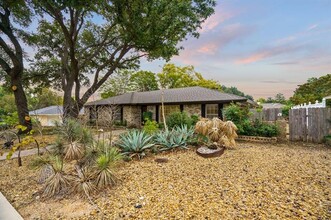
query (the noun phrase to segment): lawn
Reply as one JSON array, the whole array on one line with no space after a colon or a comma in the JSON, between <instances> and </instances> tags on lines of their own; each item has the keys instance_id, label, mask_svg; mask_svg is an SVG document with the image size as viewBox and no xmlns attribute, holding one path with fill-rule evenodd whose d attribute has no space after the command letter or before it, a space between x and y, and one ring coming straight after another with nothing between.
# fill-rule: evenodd
<instances>
[{"instance_id":1,"label":"lawn","mask_svg":"<svg viewBox=\"0 0 331 220\"><path fill-rule=\"evenodd\" d=\"M274 145L246 143L239 143L239 147L234 150L227 150L221 157L208 159L197 156L194 150L166 153L148 157L139 161L123 162L117 173L119 180L117 186L94 196L94 200L98 205L100 209L90 204L84 199L74 196L70 198L41 199L38 192L41 188L36 181L35 171L28 169L27 165L31 157L24 158L22 167L18 168L16 161L0 161L0 190L17 209L22 215L24 219L52 219L56 218L69 219L94 219L104 217L108 219L253 219L331 219L331 149L320 146L297 144L280 144ZM168 163L159 164L153 161L157 157L165 157L169 159Z\"/></svg>"}]
</instances>

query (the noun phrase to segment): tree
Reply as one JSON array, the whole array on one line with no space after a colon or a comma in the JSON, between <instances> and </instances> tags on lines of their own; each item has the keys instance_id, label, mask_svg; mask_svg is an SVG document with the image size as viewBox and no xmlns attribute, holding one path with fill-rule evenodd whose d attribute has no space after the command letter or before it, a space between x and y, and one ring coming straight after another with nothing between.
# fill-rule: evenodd
<instances>
[{"instance_id":1,"label":"tree","mask_svg":"<svg viewBox=\"0 0 331 220\"><path fill-rule=\"evenodd\" d=\"M135 87L135 90L138 91L142 92L145 91L149 91L158 90L158 83L156 79L156 77L154 73L150 71L139 71L137 72L132 74L130 81L132 81Z\"/></svg>"},{"instance_id":2,"label":"tree","mask_svg":"<svg viewBox=\"0 0 331 220\"><path fill-rule=\"evenodd\" d=\"M92 94L100 88L113 73L120 69L125 69L137 67L139 58L144 56L151 60L161 58L169 60L173 55L177 55L181 47L177 46L179 42L185 39L188 34L198 38L198 29L201 25L214 11L215 1L209 0L177 0L173 1L165 0L154 1L136 0L108 0L87 1L83 0L67 1L60 1L54 0L40 1L34 0L36 6L48 15L53 21L42 20L37 33L30 41L40 50L36 56L35 68L47 67L44 73L54 78L53 82L60 86L64 93L64 118L71 117L77 117L80 110ZM87 91L81 95L81 88L84 84L88 87ZM93 16L97 16L103 22L96 22ZM91 83L87 75L94 76Z\"/></svg>"},{"instance_id":3,"label":"tree","mask_svg":"<svg viewBox=\"0 0 331 220\"><path fill-rule=\"evenodd\" d=\"M101 97L105 99L111 97L123 94L129 92L135 91L135 87L131 79L133 72L128 70L121 70L116 73L109 78L105 83L102 88L102 90Z\"/></svg>"},{"instance_id":4,"label":"tree","mask_svg":"<svg viewBox=\"0 0 331 220\"><path fill-rule=\"evenodd\" d=\"M248 98L246 99L254 100L252 96L251 95L247 95L241 91L237 89L239 88L237 88L232 86L233 87L227 87L223 85L222 88L225 93L228 93L244 97Z\"/></svg>"},{"instance_id":5,"label":"tree","mask_svg":"<svg viewBox=\"0 0 331 220\"><path fill-rule=\"evenodd\" d=\"M28 98L29 108L30 110L34 110L50 106L55 105L62 105L63 101L62 97L60 96L55 92L47 88L42 88L41 90L37 90L37 91L38 92L29 94Z\"/></svg>"},{"instance_id":6,"label":"tree","mask_svg":"<svg viewBox=\"0 0 331 220\"><path fill-rule=\"evenodd\" d=\"M116 73L109 78L102 87L102 91L101 96L103 98L108 98L114 96L120 95L128 92L139 91L139 92L157 90L158 86L156 78L154 73L149 71L140 71L136 72L128 70L121 70Z\"/></svg>"},{"instance_id":7,"label":"tree","mask_svg":"<svg viewBox=\"0 0 331 220\"><path fill-rule=\"evenodd\" d=\"M286 103L286 99L284 95L282 93L278 93L278 95L277 93L274 99L274 102L284 104Z\"/></svg>"},{"instance_id":8,"label":"tree","mask_svg":"<svg viewBox=\"0 0 331 220\"><path fill-rule=\"evenodd\" d=\"M22 47L20 43L21 38L26 34L23 30L25 28L30 24L32 14L31 9L24 0L19 0L13 1L7 0L3 0L0 4L0 53L0 65L3 71L0 74L10 86L15 98L15 103L18 114L19 123L27 128L28 132L32 127L28 109L27 99L23 88L22 81L24 67L23 62L23 57L24 55ZM17 28L22 27L22 29Z\"/></svg>"},{"instance_id":9,"label":"tree","mask_svg":"<svg viewBox=\"0 0 331 220\"><path fill-rule=\"evenodd\" d=\"M170 64L165 64L162 69L162 72L157 74L159 83L161 87L166 89L177 88L188 87L194 85L194 81L193 77L194 71L194 67L192 66L179 67L169 63Z\"/></svg>"},{"instance_id":10,"label":"tree","mask_svg":"<svg viewBox=\"0 0 331 220\"><path fill-rule=\"evenodd\" d=\"M331 74L327 74L318 78L309 78L306 83L302 84L294 91L294 95L289 99L295 104L301 104L310 102L314 103L317 100L321 101L323 97L325 97L329 95L331 95Z\"/></svg>"}]
</instances>

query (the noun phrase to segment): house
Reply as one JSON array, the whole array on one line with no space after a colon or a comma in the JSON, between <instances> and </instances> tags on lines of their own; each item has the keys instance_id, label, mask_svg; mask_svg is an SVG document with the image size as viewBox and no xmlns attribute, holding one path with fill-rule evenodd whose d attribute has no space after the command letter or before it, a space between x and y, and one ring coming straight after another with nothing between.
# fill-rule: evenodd
<instances>
[{"instance_id":1,"label":"house","mask_svg":"<svg viewBox=\"0 0 331 220\"><path fill-rule=\"evenodd\" d=\"M190 115L196 115L209 118L218 117L222 118L222 111L224 107L232 102L246 102L248 98L241 97L236 95L224 93L218 91L200 87L187 87L185 88L169 89L144 92L135 92L127 93L106 99L90 102L85 105L85 115L92 121L96 121L100 125L104 125L107 121L107 117L113 117L114 120L125 121L129 127L130 126L140 127L143 120L143 112L152 112L152 119L158 122L162 122L162 101L164 105L164 113L165 117L173 112L180 111L185 111Z\"/></svg>"},{"instance_id":2,"label":"house","mask_svg":"<svg viewBox=\"0 0 331 220\"><path fill-rule=\"evenodd\" d=\"M60 122L62 122L63 108L63 106L61 106L53 105L55 106L51 106L35 110L29 112L29 115L40 122L42 126L53 126L55 125L55 121ZM81 117L84 113L84 109L82 109L79 114Z\"/></svg>"}]
</instances>

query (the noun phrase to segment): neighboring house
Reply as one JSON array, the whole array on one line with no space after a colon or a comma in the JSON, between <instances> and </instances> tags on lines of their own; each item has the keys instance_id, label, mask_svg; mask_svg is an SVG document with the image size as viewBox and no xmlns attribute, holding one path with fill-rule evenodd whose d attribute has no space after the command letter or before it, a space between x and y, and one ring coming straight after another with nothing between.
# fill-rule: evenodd
<instances>
[{"instance_id":1,"label":"neighboring house","mask_svg":"<svg viewBox=\"0 0 331 220\"><path fill-rule=\"evenodd\" d=\"M200 87L187 87L185 88L158 90L145 92L133 92L101 100L90 102L85 105L85 111L86 117L90 119L90 121L97 121L99 125L104 125L108 120L107 119L111 114L114 118L114 120L125 121L128 126L133 126L140 127L142 123L143 112L152 112L152 119L158 122L162 122L162 98L163 100L165 117L173 112L180 111L184 111L191 115L195 114L196 115L209 118L216 117L222 118L222 111L225 106L232 102L246 102L247 98L221 92L218 91Z\"/></svg>"},{"instance_id":2,"label":"neighboring house","mask_svg":"<svg viewBox=\"0 0 331 220\"><path fill-rule=\"evenodd\" d=\"M263 109L281 109L286 105L279 103L262 103L261 105Z\"/></svg>"},{"instance_id":3,"label":"neighboring house","mask_svg":"<svg viewBox=\"0 0 331 220\"><path fill-rule=\"evenodd\" d=\"M35 110L29 112L29 115L40 122L42 126L53 126L55 125L55 121L60 122L62 122L63 108L63 106L58 106L54 105L56 106L51 106ZM84 113L84 109L82 109L79 114L81 117Z\"/></svg>"}]
</instances>

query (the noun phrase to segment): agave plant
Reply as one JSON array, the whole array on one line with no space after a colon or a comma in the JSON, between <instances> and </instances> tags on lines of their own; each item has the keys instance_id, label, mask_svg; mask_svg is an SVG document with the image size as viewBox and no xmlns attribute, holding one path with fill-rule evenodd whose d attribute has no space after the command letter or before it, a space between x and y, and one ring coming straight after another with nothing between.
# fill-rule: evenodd
<instances>
[{"instance_id":1,"label":"agave plant","mask_svg":"<svg viewBox=\"0 0 331 220\"><path fill-rule=\"evenodd\" d=\"M111 185L114 185L116 181L116 178L114 174L113 170L118 162L122 159L122 156L119 151L115 148L110 148L104 153L99 156L96 161L96 170L95 177L96 175L95 182L97 187L100 188Z\"/></svg>"},{"instance_id":2,"label":"agave plant","mask_svg":"<svg viewBox=\"0 0 331 220\"><path fill-rule=\"evenodd\" d=\"M121 135L120 138L118 145L124 154L127 154L131 156L131 157L138 156L139 159L145 155L144 151L148 149L149 149L155 145L152 141L153 136L149 135L143 131L136 130L132 130L127 133Z\"/></svg>"},{"instance_id":3,"label":"agave plant","mask_svg":"<svg viewBox=\"0 0 331 220\"><path fill-rule=\"evenodd\" d=\"M186 149L187 144L192 137L193 137L194 131L192 128L189 128L185 125L184 125L180 127L176 127L171 130L166 129L165 131L162 131L156 134L155 139L156 143L157 143L162 146L163 146L160 150L162 151L175 149L175 148L179 147L184 148Z\"/></svg>"}]
</instances>

